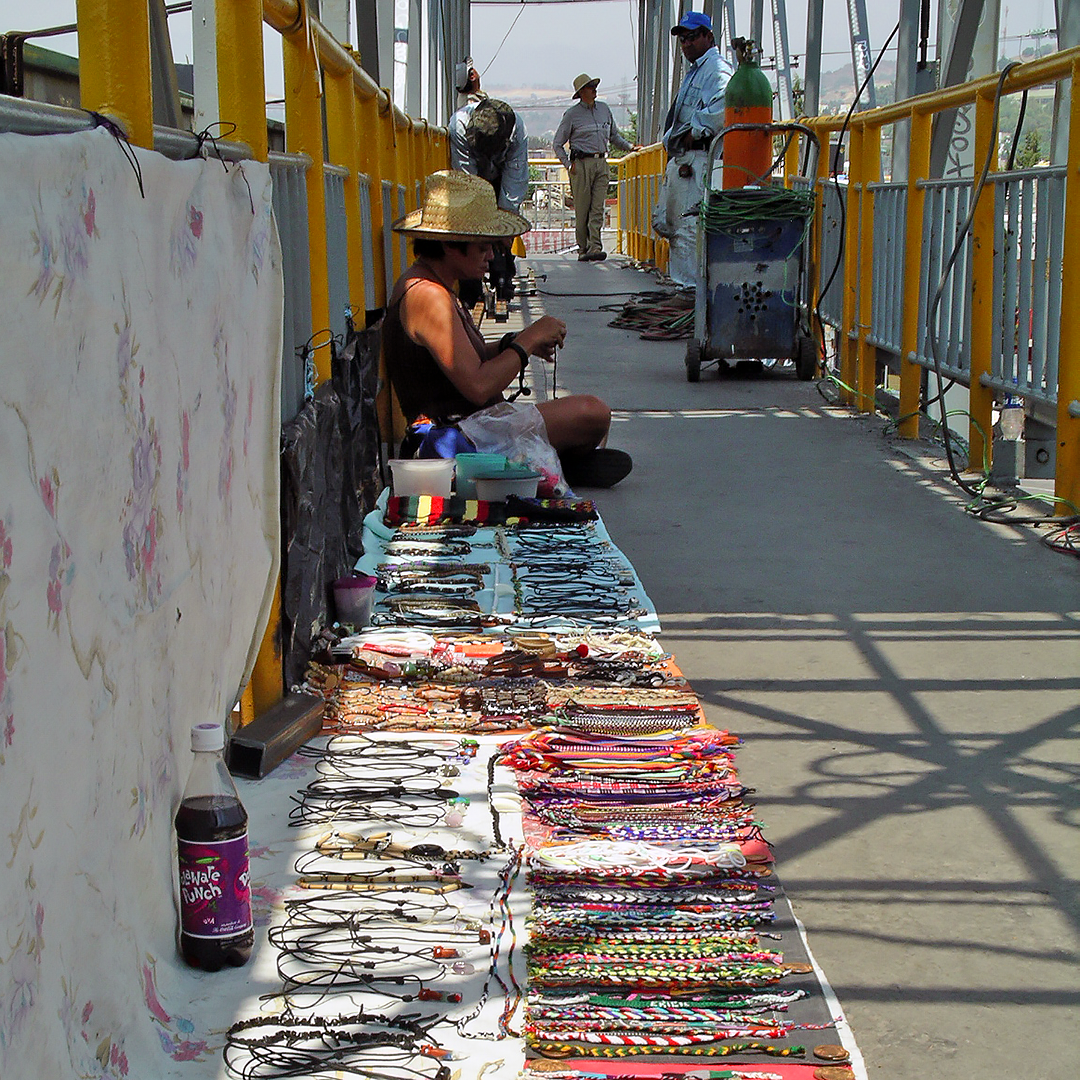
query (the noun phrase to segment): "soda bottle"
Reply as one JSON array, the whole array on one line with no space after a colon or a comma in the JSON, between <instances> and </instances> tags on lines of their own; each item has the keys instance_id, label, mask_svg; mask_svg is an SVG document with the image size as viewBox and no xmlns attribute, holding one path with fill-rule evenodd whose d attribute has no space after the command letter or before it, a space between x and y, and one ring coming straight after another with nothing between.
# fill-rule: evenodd
<instances>
[{"instance_id":1,"label":"soda bottle","mask_svg":"<svg viewBox=\"0 0 1080 1080\"><path fill-rule=\"evenodd\" d=\"M240 966L248 961L254 940L250 896L247 815L223 759L224 733L221 724L203 723L192 727L191 739L194 761L175 821L178 845L181 926L180 945L182 956L190 966L215 972L225 964Z\"/></svg>"}]
</instances>

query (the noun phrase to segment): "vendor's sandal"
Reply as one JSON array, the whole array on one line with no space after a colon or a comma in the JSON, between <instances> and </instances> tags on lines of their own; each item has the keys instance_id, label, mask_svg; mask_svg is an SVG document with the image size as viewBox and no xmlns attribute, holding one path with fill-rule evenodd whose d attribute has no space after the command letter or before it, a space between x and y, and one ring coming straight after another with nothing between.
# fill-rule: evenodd
<instances>
[{"instance_id":1,"label":"vendor's sandal","mask_svg":"<svg viewBox=\"0 0 1080 1080\"><path fill-rule=\"evenodd\" d=\"M608 448L598 448L581 454L567 455L561 461L565 477L571 488L583 487L608 488L613 487L631 472L633 465L631 456L624 451Z\"/></svg>"}]
</instances>

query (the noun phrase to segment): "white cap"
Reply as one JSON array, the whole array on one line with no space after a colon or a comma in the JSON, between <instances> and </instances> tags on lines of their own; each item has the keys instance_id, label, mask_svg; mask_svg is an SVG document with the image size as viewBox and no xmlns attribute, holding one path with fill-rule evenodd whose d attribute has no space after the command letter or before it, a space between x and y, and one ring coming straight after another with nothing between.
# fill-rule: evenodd
<instances>
[{"instance_id":1,"label":"white cap","mask_svg":"<svg viewBox=\"0 0 1080 1080\"><path fill-rule=\"evenodd\" d=\"M455 88L460 92L464 92L468 81L469 72L474 67L472 57L467 57L462 61L455 65Z\"/></svg>"},{"instance_id":2,"label":"white cap","mask_svg":"<svg viewBox=\"0 0 1080 1080\"><path fill-rule=\"evenodd\" d=\"M221 751L224 746L224 731L222 725L218 723L206 722L193 726L191 730L191 743L193 752L210 751Z\"/></svg>"}]
</instances>

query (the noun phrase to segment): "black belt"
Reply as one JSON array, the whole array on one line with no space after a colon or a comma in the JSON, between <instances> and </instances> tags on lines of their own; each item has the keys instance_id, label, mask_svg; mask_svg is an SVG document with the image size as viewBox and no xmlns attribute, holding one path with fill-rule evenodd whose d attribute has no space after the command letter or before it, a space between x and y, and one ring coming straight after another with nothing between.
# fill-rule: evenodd
<instances>
[{"instance_id":1,"label":"black belt","mask_svg":"<svg viewBox=\"0 0 1080 1080\"><path fill-rule=\"evenodd\" d=\"M582 159L597 159L606 157L606 152L588 153L571 150L570 153L570 160L572 161Z\"/></svg>"}]
</instances>

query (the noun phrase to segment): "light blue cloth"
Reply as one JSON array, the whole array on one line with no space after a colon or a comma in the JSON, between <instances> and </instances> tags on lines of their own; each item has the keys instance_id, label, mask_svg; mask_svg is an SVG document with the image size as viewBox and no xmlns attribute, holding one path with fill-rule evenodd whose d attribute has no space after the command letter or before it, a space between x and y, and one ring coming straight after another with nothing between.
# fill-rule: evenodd
<instances>
[{"instance_id":1,"label":"light blue cloth","mask_svg":"<svg viewBox=\"0 0 1080 1080\"><path fill-rule=\"evenodd\" d=\"M724 125L725 92L727 84L734 70L729 62L721 56L718 48L714 45L691 64L684 77L676 97L670 126L663 135L663 144L669 153L675 153L672 142L689 131L694 141L715 135Z\"/></svg>"},{"instance_id":2,"label":"light blue cloth","mask_svg":"<svg viewBox=\"0 0 1080 1080\"><path fill-rule=\"evenodd\" d=\"M514 620L514 596L510 586L513 581L513 570L500 556L495 545L496 528L480 526L470 541L473 550L460 558L463 563L486 563L492 567L492 572L485 575L485 587L477 597L483 611L495 611L504 618L499 626L485 628L484 632L496 633L537 628L555 630L561 627L572 628L589 622L571 617L552 616L547 619ZM643 614L620 620L617 625L654 634L662 632L659 615L640 578L627 557L614 544L601 518L592 527L597 541L612 544L606 556L614 563L621 563L621 574L634 578L633 593ZM391 489L385 487L377 498L375 508L365 516L362 541L364 553L357 561L354 568L358 573L376 575L378 566L387 560L385 546L398 533L383 521ZM376 591L377 609L380 601L385 605L386 594ZM497 573L499 589L495 588Z\"/></svg>"},{"instance_id":3,"label":"light blue cloth","mask_svg":"<svg viewBox=\"0 0 1080 1080\"><path fill-rule=\"evenodd\" d=\"M502 170L498 202L499 207L516 213L528 193L528 148L526 128L520 114L515 112L516 121L509 148ZM467 102L453 114L448 125L451 162L451 168L479 176L477 165L471 156L465 132L469 117L478 104L486 95L479 93L469 95Z\"/></svg>"},{"instance_id":4,"label":"light blue cloth","mask_svg":"<svg viewBox=\"0 0 1080 1080\"><path fill-rule=\"evenodd\" d=\"M569 142L571 151L587 154L606 154L610 143L626 151L633 149L630 143L620 132L608 105L602 101L595 101L591 109L582 102L578 102L564 113L553 140L554 152L562 164L569 170L571 160L566 151L565 144Z\"/></svg>"}]
</instances>

